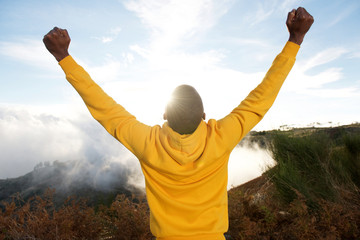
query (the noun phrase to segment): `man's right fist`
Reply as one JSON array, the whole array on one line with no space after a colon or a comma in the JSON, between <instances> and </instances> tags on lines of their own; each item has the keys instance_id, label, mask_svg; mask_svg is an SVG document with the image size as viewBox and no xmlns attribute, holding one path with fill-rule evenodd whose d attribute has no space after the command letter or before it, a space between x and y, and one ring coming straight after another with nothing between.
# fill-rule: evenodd
<instances>
[{"instance_id":1,"label":"man's right fist","mask_svg":"<svg viewBox=\"0 0 360 240\"><path fill-rule=\"evenodd\" d=\"M55 27L52 30L44 36L43 41L46 47L51 54L55 57L58 62L60 61L64 58L69 55L68 51L69 45L71 40L66 29L62 29Z\"/></svg>"},{"instance_id":2,"label":"man's right fist","mask_svg":"<svg viewBox=\"0 0 360 240\"><path fill-rule=\"evenodd\" d=\"M286 23L287 26L290 34L289 41L291 41L299 45L301 44L306 33L307 33L314 21L313 17L304 9L304 8L300 7L297 10L293 9L288 15Z\"/></svg>"}]
</instances>

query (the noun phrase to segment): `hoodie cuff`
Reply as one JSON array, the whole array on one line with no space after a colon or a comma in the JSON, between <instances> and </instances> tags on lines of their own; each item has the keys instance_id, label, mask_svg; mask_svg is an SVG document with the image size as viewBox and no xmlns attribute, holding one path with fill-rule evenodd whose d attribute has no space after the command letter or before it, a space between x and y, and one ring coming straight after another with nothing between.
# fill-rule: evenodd
<instances>
[{"instance_id":1,"label":"hoodie cuff","mask_svg":"<svg viewBox=\"0 0 360 240\"><path fill-rule=\"evenodd\" d=\"M281 54L286 55L292 57L296 57L297 54L300 48L300 45L296 44L292 42L288 41L284 47L281 53Z\"/></svg>"},{"instance_id":2,"label":"hoodie cuff","mask_svg":"<svg viewBox=\"0 0 360 240\"><path fill-rule=\"evenodd\" d=\"M73 69L75 69L78 65L72 57L72 56L69 55L63 59L59 62L59 64L67 76Z\"/></svg>"}]
</instances>

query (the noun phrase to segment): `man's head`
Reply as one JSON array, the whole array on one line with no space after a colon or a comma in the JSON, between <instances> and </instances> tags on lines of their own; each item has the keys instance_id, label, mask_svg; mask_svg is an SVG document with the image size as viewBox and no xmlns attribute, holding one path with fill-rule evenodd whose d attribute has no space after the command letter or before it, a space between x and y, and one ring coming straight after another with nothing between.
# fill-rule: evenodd
<instances>
[{"instance_id":1,"label":"man's head","mask_svg":"<svg viewBox=\"0 0 360 240\"><path fill-rule=\"evenodd\" d=\"M201 119L205 119L205 115L202 101L200 96L196 90L192 86L186 85L181 85L174 89L172 94L171 99L167 105L164 116L164 119L167 120L169 125L172 129L180 134L190 134L194 132L200 123Z\"/></svg>"}]
</instances>

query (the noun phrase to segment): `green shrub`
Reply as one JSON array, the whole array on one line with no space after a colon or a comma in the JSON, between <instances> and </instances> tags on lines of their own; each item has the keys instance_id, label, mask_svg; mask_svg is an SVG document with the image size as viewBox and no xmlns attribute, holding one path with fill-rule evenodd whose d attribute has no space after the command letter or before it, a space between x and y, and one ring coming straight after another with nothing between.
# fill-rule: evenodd
<instances>
[{"instance_id":1,"label":"green shrub","mask_svg":"<svg viewBox=\"0 0 360 240\"><path fill-rule=\"evenodd\" d=\"M354 135L344 134L335 138L330 137L329 133L319 131L312 134L301 136L296 136L290 133L277 132L273 135L271 149L276 165L274 168L268 170L267 174L272 180L276 187L279 197L285 202L289 203L296 199L299 194L305 197L306 204L312 209L317 208L318 204L318 199L322 199L330 201L336 201L341 200L341 191L345 189L356 193L360 185L360 136Z\"/></svg>"}]
</instances>

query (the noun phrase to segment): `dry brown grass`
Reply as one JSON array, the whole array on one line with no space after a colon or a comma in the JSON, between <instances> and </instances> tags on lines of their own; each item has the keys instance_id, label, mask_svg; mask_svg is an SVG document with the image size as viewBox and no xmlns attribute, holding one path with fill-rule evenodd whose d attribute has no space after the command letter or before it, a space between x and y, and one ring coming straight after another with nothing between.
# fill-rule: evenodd
<instances>
[{"instance_id":1,"label":"dry brown grass","mask_svg":"<svg viewBox=\"0 0 360 240\"><path fill-rule=\"evenodd\" d=\"M149 229L149 210L145 199L127 198L123 195L119 195L110 207L102 206L95 213L94 208L87 206L85 201L69 198L59 209L55 208L52 199L53 191L48 191L44 197L36 197L26 202L22 201L19 196L15 197L12 202L6 204L4 211L0 212L0 240L11 239L120 239L124 240L153 239ZM305 198L298 193L298 198L288 205L283 205L276 201L276 196L270 195L273 190L271 185L263 180L267 184L265 189L260 187L260 193L253 190L247 191L243 188L236 188L229 191L229 213L230 227L228 233L234 240L251 239L268 240L272 239L285 240L300 239L298 240L325 239L360 239L360 206L358 197L348 193L345 201L341 203L327 202L323 200L319 201L320 211L310 210L305 202Z\"/></svg>"},{"instance_id":2,"label":"dry brown grass","mask_svg":"<svg viewBox=\"0 0 360 240\"><path fill-rule=\"evenodd\" d=\"M121 240L144 239L151 239L152 235L149 228L149 209L147 203L144 199L134 199L134 197L131 199L127 198L123 195L118 195L114 201L109 208L103 206L100 210L99 216L102 220L103 225L104 229L103 233L104 233L103 237L106 239L117 239Z\"/></svg>"},{"instance_id":3,"label":"dry brown grass","mask_svg":"<svg viewBox=\"0 0 360 240\"><path fill-rule=\"evenodd\" d=\"M43 197L35 197L25 202L18 196L14 197L12 202L6 203L4 211L0 212L0 240L11 239L19 240L24 239L79 239L151 239L148 221L148 208L146 202L142 201L136 203L126 198L122 195L117 197L110 207L101 207L99 211L95 212L93 208L86 205L86 201L76 199L71 197L57 210L52 202L54 191L49 190Z\"/></svg>"},{"instance_id":4,"label":"dry brown grass","mask_svg":"<svg viewBox=\"0 0 360 240\"><path fill-rule=\"evenodd\" d=\"M344 197L345 201L336 203L323 200L319 200L319 209L315 210L309 209L303 196L297 192L298 197L288 205L281 204L275 195L268 195L274 190L268 189L265 196L261 199L255 194L244 193L244 189L237 188L229 191L229 215L230 225L228 233L235 239L240 239L269 240L273 239L280 240L290 240L335 239L360 239L360 211L359 196L349 195ZM344 195L349 194L344 192Z\"/></svg>"}]
</instances>

